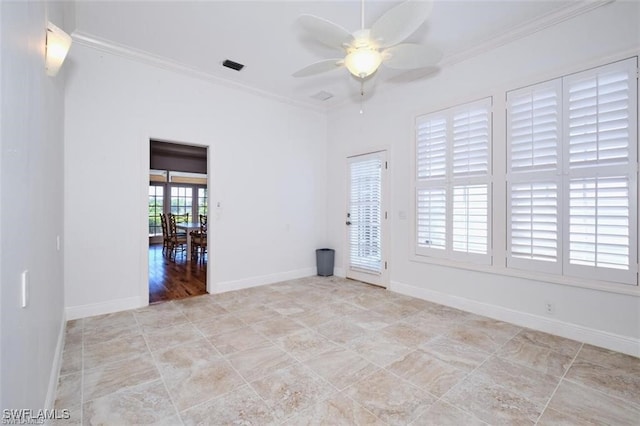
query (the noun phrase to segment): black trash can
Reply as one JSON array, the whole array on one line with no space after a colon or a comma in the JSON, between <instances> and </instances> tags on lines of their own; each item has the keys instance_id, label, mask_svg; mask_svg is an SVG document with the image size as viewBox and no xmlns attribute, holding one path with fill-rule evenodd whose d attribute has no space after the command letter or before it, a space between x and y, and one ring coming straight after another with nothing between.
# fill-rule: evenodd
<instances>
[{"instance_id":1,"label":"black trash can","mask_svg":"<svg viewBox=\"0 0 640 426\"><path fill-rule=\"evenodd\" d=\"M333 276L334 265L335 251L336 250L327 248L316 249L317 275L322 276Z\"/></svg>"}]
</instances>

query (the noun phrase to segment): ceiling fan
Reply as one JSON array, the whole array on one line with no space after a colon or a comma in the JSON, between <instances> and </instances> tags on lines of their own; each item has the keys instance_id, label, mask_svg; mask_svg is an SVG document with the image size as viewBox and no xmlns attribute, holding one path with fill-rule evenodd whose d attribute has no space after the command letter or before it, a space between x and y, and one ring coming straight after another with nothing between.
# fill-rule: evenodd
<instances>
[{"instance_id":1,"label":"ceiling fan","mask_svg":"<svg viewBox=\"0 0 640 426\"><path fill-rule=\"evenodd\" d=\"M344 50L345 57L341 58L323 60L309 65L295 72L293 77L305 77L322 73L345 66L353 76L363 81L376 72L381 64L393 69L408 70L431 67L437 64L442 58L442 53L434 47L419 44L402 42L417 30L428 18L432 9L433 1L408 0L390 9L373 24L369 30L364 27L364 0L361 0L361 28L351 33L341 26L322 18L312 15L301 15L296 22L320 42L330 47Z\"/></svg>"}]
</instances>

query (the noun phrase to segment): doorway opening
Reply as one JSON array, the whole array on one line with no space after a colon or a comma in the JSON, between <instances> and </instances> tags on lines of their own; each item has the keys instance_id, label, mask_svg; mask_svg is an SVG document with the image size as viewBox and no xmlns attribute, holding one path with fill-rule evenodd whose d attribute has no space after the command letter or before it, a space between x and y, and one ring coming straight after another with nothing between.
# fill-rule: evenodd
<instances>
[{"instance_id":1,"label":"doorway opening","mask_svg":"<svg viewBox=\"0 0 640 426\"><path fill-rule=\"evenodd\" d=\"M206 147L155 140L150 140L150 161L148 199L148 208L149 304L206 294L206 282L209 253L207 248L208 188L208 153Z\"/></svg>"}]
</instances>

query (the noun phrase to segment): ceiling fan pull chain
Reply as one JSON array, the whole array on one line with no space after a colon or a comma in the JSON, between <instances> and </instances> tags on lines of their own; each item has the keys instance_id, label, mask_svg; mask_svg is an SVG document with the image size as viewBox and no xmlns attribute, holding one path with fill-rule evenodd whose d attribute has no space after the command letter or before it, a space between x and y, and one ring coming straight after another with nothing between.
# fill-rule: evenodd
<instances>
[{"instance_id":1,"label":"ceiling fan pull chain","mask_svg":"<svg viewBox=\"0 0 640 426\"><path fill-rule=\"evenodd\" d=\"M361 87L360 110L360 114L363 114L364 112L364 80L362 80L361 83Z\"/></svg>"}]
</instances>

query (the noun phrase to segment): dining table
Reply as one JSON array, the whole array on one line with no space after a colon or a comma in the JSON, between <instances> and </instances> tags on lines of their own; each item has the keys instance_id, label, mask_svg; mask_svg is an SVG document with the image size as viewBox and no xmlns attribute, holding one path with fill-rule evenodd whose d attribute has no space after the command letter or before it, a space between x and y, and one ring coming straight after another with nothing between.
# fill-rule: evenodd
<instances>
[{"instance_id":1,"label":"dining table","mask_svg":"<svg viewBox=\"0 0 640 426\"><path fill-rule=\"evenodd\" d=\"M187 237L187 261L191 261L191 232L195 230L200 230L200 223L196 222L178 222L175 227L179 230L185 230Z\"/></svg>"}]
</instances>

